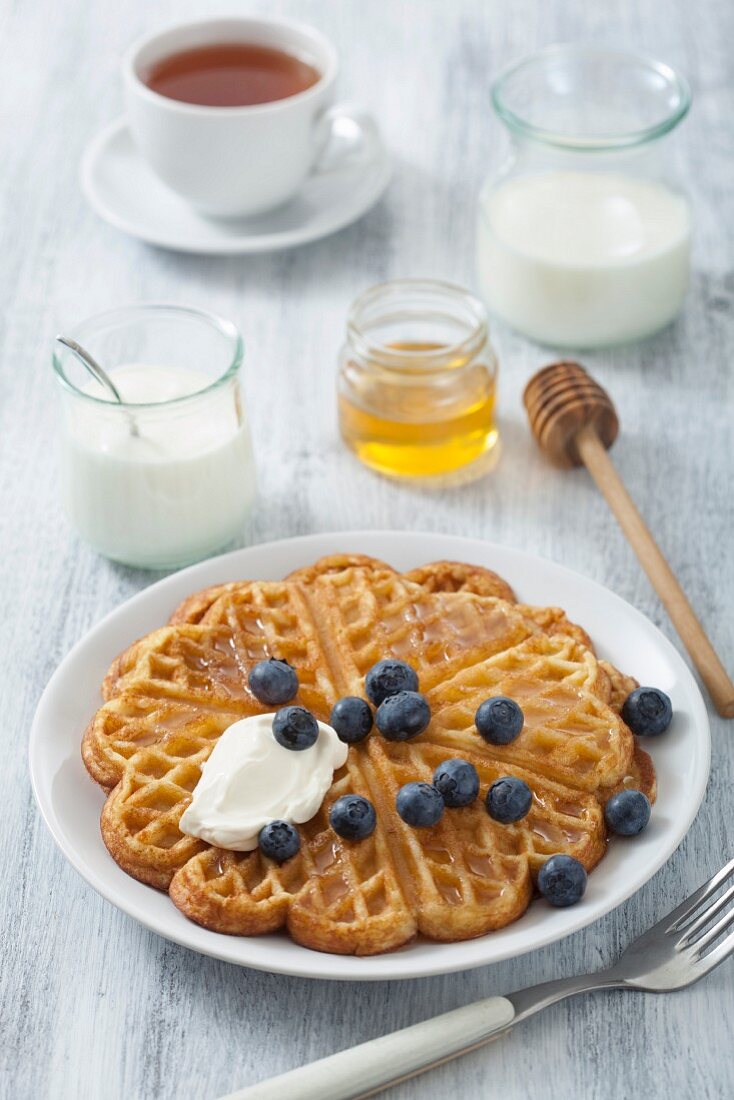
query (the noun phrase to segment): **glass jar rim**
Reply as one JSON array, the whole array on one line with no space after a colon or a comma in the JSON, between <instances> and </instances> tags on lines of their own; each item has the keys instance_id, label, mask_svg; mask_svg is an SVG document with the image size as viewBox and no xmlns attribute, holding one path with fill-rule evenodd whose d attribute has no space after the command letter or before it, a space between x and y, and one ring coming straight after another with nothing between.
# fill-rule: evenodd
<instances>
[{"instance_id":1,"label":"glass jar rim","mask_svg":"<svg viewBox=\"0 0 734 1100\"><path fill-rule=\"evenodd\" d=\"M637 52L591 44L561 43L544 48L511 64L502 71L492 86L491 97L494 110L513 133L559 149L578 152L607 152L645 145L668 134L686 116L691 105L691 92L687 81L669 65ZM504 94L508 80L520 72L564 55L570 58L576 56L602 56L636 63L641 67L652 71L664 80L674 93L674 105L667 115L649 126L631 130L612 131L584 137L562 133L537 125L510 108L505 101Z\"/></svg>"},{"instance_id":2,"label":"glass jar rim","mask_svg":"<svg viewBox=\"0 0 734 1100\"><path fill-rule=\"evenodd\" d=\"M231 358L226 370L206 386L192 393L158 402L116 402L82 390L67 377L62 361L74 353L54 350L52 360L55 375L64 390L105 410L145 409L154 410L180 406L216 391L237 374L243 362L244 346L241 335L234 323L216 314L198 308L175 303L154 302L150 303L135 303L118 307L92 315L71 328L66 334L76 339L88 324L110 321L116 318L123 318L125 314L138 312L143 314L172 313L190 317L202 322L218 332L230 342Z\"/></svg>"},{"instance_id":3,"label":"glass jar rim","mask_svg":"<svg viewBox=\"0 0 734 1100\"><path fill-rule=\"evenodd\" d=\"M425 279L398 279L376 284L363 292L352 302L347 319L347 335L349 343L357 353L387 368L419 372L431 371L446 365L446 360L458 355L469 357L481 348L489 337L489 327L485 308L479 299L459 285L439 280ZM467 336L453 343L447 343L433 349L421 348L414 349L393 347L380 341L371 341L362 324L365 314L372 305L381 301L398 303L402 295L421 294L441 296L465 310L464 319L468 327Z\"/></svg>"}]
</instances>

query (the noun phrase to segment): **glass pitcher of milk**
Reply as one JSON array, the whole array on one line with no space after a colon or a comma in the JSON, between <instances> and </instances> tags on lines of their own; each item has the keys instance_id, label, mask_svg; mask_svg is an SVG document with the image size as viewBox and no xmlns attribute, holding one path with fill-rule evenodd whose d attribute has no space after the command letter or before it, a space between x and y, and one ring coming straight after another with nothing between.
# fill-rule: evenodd
<instances>
[{"instance_id":1,"label":"glass pitcher of milk","mask_svg":"<svg viewBox=\"0 0 734 1100\"><path fill-rule=\"evenodd\" d=\"M241 337L232 323L202 311L175 305L142 305L113 310L82 323L68 333L106 370L123 400L121 405L79 365L72 353L59 345L52 359L62 398L63 491L67 513L81 536L99 552L123 564L152 569L172 569L209 555L241 534L255 496L255 475L250 436L240 384L243 351Z\"/></svg>"},{"instance_id":2,"label":"glass pitcher of milk","mask_svg":"<svg viewBox=\"0 0 734 1100\"><path fill-rule=\"evenodd\" d=\"M549 48L509 68L493 86L493 107L511 135L511 153L502 170L486 183L479 198L478 271L481 290L492 312L530 338L555 347L592 348L633 341L649 336L672 321L682 306L689 279L691 228L690 204L674 180L668 156L668 136L685 116L691 103L687 84L670 67L632 54L596 46L566 45Z\"/></svg>"}]
</instances>

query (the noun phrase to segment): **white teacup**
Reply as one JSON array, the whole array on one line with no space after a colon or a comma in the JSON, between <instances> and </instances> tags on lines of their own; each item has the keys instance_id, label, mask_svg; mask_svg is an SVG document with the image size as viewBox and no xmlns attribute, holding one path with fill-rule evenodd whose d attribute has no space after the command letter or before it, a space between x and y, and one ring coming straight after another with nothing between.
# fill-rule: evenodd
<instances>
[{"instance_id":1,"label":"white teacup","mask_svg":"<svg viewBox=\"0 0 734 1100\"><path fill-rule=\"evenodd\" d=\"M322 34L293 21L251 18L221 18L180 25L149 35L133 45L124 57L123 72L128 119L137 148L160 179L202 213L222 217L254 215L281 205L294 196L312 171L323 166L333 169L335 162L354 155L354 149L372 145L377 139L374 120L360 108L331 105L338 66L335 48ZM157 61L183 50L224 42L244 42L276 48L308 61L321 75L316 83L298 94L268 103L236 107L214 107L178 101L154 92L145 83L146 74ZM325 162L331 136L337 126L349 136Z\"/></svg>"}]
</instances>

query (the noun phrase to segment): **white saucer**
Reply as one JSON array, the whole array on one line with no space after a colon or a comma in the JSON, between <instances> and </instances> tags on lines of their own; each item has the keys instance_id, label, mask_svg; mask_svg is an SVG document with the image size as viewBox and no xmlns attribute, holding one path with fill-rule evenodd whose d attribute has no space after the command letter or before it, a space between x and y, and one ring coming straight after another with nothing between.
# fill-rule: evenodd
<instances>
[{"instance_id":1,"label":"white saucer","mask_svg":"<svg viewBox=\"0 0 734 1100\"><path fill-rule=\"evenodd\" d=\"M462 970L507 959L554 942L600 918L633 894L662 866L683 839L701 803L709 771L710 737L706 709L694 678L675 648L642 614L601 585L552 562L518 550L449 535L373 531L314 535L254 546L206 561L161 580L113 611L74 647L55 672L39 703L30 739L30 769L34 792L45 821L62 852L83 877L110 902L152 930L186 947L236 964L297 976L349 980L403 979ZM128 877L109 856L100 836L99 817L105 796L86 774L80 755L81 734L99 703L99 685L112 659L134 639L164 623L175 606L195 590L237 578L278 578L324 555L336 551L372 554L404 570L434 560L461 560L488 566L506 578L524 602L559 605L589 630L603 656L646 683L660 687L671 696L675 717L669 733L644 743L654 760L659 790L650 825L638 838L614 840L578 906L556 910L536 900L521 919L487 936L457 943L430 943L420 938L398 951L369 958L324 954L299 946L282 933L245 938L212 932L187 920L166 895Z\"/></svg>"},{"instance_id":2,"label":"white saucer","mask_svg":"<svg viewBox=\"0 0 734 1100\"><path fill-rule=\"evenodd\" d=\"M350 158L333 169L313 172L296 198L274 211L251 218L209 219L197 213L158 179L136 149L124 117L113 122L87 146L80 165L81 187L92 208L109 224L150 244L185 252L209 254L234 254L269 252L295 247L327 236L356 221L378 201L389 181L390 167L386 150L380 142L368 157Z\"/></svg>"}]
</instances>

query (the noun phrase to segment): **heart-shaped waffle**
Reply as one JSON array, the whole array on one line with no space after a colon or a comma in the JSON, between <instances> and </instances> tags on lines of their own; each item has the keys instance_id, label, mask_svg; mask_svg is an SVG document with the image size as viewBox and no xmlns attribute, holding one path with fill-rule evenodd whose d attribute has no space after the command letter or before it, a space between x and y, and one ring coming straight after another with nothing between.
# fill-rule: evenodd
<instances>
[{"instance_id":1,"label":"heart-shaped waffle","mask_svg":"<svg viewBox=\"0 0 734 1100\"><path fill-rule=\"evenodd\" d=\"M249 935L287 927L295 941L320 950L367 955L395 948L418 933L446 942L476 936L514 921L530 903L533 878L546 857L558 851L573 855L589 870L605 852L604 800L620 786L638 786L654 797L653 768L612 706L630 681L596 659L583 633L557 609L534 609L511 603L509 586L487 570L443 562L403 575L372 559L337 556L299 571L283 582L240 582L197 593L177 609L170 624L136 643L114 663L105 682L105 702L86 731L82 753L92 775L111 791L101 816L104 840L119 866L138 879L167 890L182 912L212 930ZM409 743L389 743L376 731L350 751L316 817L301 827L301 853L281 866L255 853L224 852L181 832L177 825L217 738L233 721L265 710L246 686L250 668L265 656L285 658L298 670L300 703L327 722L334 702L344 694L363 694L365 671L385 655L407 660L416 670L433 715L428 730ZM407 781L430 780L436 765L455 755L474 762L481 779L480 799L471 806L447 811L436 827L420 829L408 827L395 811L396 790ZM472 717L483 698L508 693L522 705L526 722L519 739L506 746L487 746L475 729ZM482 802L488 786L500 775L519 775L530 785L534 799L529 814L512 826L489 819ZM377 808L377 829L366 841L346 842L329 829L328 809L339 796L354 792L369 798Z\"/></svg>"}]
</instances>

